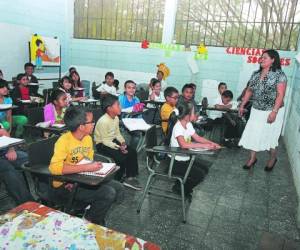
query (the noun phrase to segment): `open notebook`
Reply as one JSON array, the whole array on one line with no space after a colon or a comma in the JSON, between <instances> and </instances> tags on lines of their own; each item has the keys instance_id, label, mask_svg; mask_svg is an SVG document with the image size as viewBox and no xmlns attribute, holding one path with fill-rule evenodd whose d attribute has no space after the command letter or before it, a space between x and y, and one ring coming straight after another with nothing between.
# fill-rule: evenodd
<instances>
[{"instance_id":1,"label":"open notebook","mask_svg":"<svg viewBox=\"0 0 300 250\"><path fill-rule=\"evenodd\" d=\"M78 174L93 176L104 177L106 176L114 170L116 169L116 164L114 163L102 163L102 168L100 170L92 172L82 172ZM82 159L77 165L87 164L93 162L91 161L86 159Z\"/></svg>"},{"instance_id":2,"label":"open notebook","mask_svg":"<svg viewBox=\"0 0 300 250\"><path fill-rule=\"evenodd\" d=\"M17 138L13 138L5 136L1 136L0 139L0 149L3 148L5 148L9 146L12 146L20 144L25 141L22 139Z\"/></svg>"},{"instance_id":3,"label":"open notebook","mask_svg":"<svg viewBox=\"0 0 300 250\"><path fill-rule=\"evenodd\" d=\"M148 124L143 120L145 119L139 118L123 118L122 120L126 128L130 131L135 131L137 130L142 131L146 131L152 126Z\"/></svg>"}]
</instances>

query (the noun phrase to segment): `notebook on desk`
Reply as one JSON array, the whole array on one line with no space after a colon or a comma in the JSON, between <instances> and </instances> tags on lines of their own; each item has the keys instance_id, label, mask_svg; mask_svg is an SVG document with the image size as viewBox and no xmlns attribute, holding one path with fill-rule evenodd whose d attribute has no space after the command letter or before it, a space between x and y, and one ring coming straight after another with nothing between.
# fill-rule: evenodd
<instances>
[{"instance_id":1,"label":"notebook on desk","mask_svg":"<svg viewBox=\"0 0 300 250\"><path fill-rule=\"evenodd\" d=\"M139 118L123 118L122 120L126 128L130 131L138 131L136 130L143 131L147 131L150 127L151 129L151 125L147 124L144 120L145 119Z\"/></svg>"},{"instance_id":2,"label":"notebook on desk","mask_svg":"<svg viewBox=\"0 0 300 250\"><path fill-rule=\"evenodd\" d=\"M125 113L132 113L133 111L133 107L130 107L122 109L122 111L120 112Z\"/></svg>"},{"instance_id":3,"label":"notebook on desk","mask_svg":"<svg viewBox=\"0 0 300 250\"><path fill-rule=\"evenodd\" d=\"M5 136L1 136L0 139L0 149L1 149L14 146L20 144L24 142L24 139L14 138Z\"/></svg>"},{"instance_id":4,"label":"notebook on desk","mask_svg":"<svg viewBox=\"0 0 300 250\"><path fill-rule=\"evenodd\" d=\"M102 168L100 170L92 172L82 172L78 174L93 176L104 177L106 176L114 170L116 169L116 164L114 163L102 163ZM88 164L93 162L87 159L82 159L77 165Z\"/></svg>"},{"instance_id":5,"label":"notebook on desk","mask_svg":"<svg viewBox=\"0 0 300 250\"><path fill-rule=\"evenodd\" d=\"M209 149L201 148L190 148L189 150L197 152L200 152L209 151Z\"/></svg>"}]
</instances>

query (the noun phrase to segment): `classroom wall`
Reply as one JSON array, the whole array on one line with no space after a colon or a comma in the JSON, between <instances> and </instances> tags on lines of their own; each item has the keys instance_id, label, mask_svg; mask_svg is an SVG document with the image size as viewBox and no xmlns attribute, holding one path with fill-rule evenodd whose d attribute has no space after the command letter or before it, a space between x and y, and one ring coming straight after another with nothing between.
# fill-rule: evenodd
<instances>
[{"instance_id":1,"label":"classroom wall","mask_svg":"<svg viewBox=\"0 0 300 250\"><path fill-rule=\"evenodd\" d=\"M171 57L166 57L164 51L159 49L142 49L140 43L92 40L84 39L71 39L70 44L70 61L72 65L82 65L103 68L107 68L112 70L116 69L141 72L152 73L155 77L156 65L163 62L170 68L171 74L166 81L171 84L181 89L184 83L195 81L200 88L196 96L201 97L201 84L203 79L213 79L226 82L236 96L246 84L252 72L258 68L258 64L250 64L246 63L247 57L239 55L230 55L225 52L227 48L213 47L208 47L208 60L196 60L199 69L199 73L193 75L187 62L187 57L191 56L191 52L172 52ZM292 75L293 65L283 68L290 80ZM295 53L281 51L280 56L294 58ZM149 82L149 78L145 78L143 82ZM131 77L134 79L134 75Z\"/></svg>"},{"instance_id":2,"label":"classroom wall","mask_svg":"<svg viewBox=\"0 0 300 250\"><path fill-rule=\"evenodd\" d=\"M67 34L68 30L67 13L67 5L70 4L68 0L54 0L48 1L34 0L26 1L22 0L6 1L2 0L0 3L0 9L1 13L0 18L0 23L12 24L19 28L23 26L25 29L29 29L31 34L37 33L46 36L56 36L60 39L62 47L62 59L63 70L65 70L69 64L67 52L68 50ZM18 72L23 72L23 66L18 66L16 69L12 67L10 68L6 67L4 72L6 76L10 77ZM11 55L14 57L15 61L24 60L14 53L15 49L14 47L0 47L0 53L2 56L4 52L12 51ZM26 46L30 38L30 35L27 41L19 45L27 49L27 55L29 56L28 46ZM12 25L12 30L9 32L17 32ZM1 39L5 39L5 34L1 34ZM26 62L23 62L19 65L23 65ZM5 66L0 65L0 69Z\"/></svg>"},{"instance_id":3,"label":"classroom wall","mask_svg":"<svg viewBox=\"0 0 300 250\"><path fill-rule=\"evenodd\" d=\"M288 113L286 121L286 124L284 136L284 140L287 150L290 162L293 175L294 181L298 195L298 201L300 201L300 160L299 162L300 156L300 69L299 71L300 64L295 65L295 77L293 82L291 83L290 106L287 113ZM298 227L300 227L300 205L298 205Z\"/></svg>"}]
</instances>

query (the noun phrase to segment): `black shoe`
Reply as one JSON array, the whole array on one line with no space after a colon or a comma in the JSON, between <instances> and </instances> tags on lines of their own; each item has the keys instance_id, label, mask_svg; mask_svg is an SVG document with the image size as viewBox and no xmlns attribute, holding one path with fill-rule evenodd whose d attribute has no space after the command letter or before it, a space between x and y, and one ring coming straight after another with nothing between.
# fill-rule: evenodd
<instances>
[{"instance_id":1,"label":"black shoe","mask_svg":"<svg viewBox=\"0 0 300 250\"><path fill-rule=\"evenodd\" d=\"M248 170L249 170L253 167L254 167L257 162L257 159L255 159L255 160L249 167L246 163L243 167L243 169Z\"/></svg>"},{"instance_id":2,"label":"black shoe","mask_svg":"<svg viewBox=\"0 0 300 250\"><path fill-rule=\"evenodd\" d=\"M277 162L277 158L276 158L272 166L271 167L265 166L264 170L267 172L271 172L276 164Z\"/></svg>"}]
</instances>

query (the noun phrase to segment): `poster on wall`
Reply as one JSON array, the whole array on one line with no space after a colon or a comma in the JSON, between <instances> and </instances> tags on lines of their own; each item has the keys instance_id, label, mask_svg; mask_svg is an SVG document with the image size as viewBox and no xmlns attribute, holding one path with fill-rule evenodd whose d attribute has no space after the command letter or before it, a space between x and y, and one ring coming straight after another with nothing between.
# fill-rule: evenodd
<instances>
[{"instance_id":1,"label":"poster on wall","mask_svg":"<svg viewBox=\"0 0 300 250\"><path fill-rule=\"evenodd\" d=\"M61 61L60 54L60 42L58 38L41 36L41 35L34 34L31 38L30 47L30 53L31 63L32 63L38 68L40 68L44 66L60 66Z\"/></svg>"}]
</instances>

